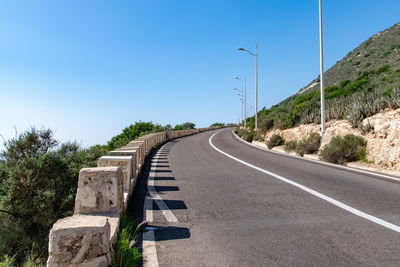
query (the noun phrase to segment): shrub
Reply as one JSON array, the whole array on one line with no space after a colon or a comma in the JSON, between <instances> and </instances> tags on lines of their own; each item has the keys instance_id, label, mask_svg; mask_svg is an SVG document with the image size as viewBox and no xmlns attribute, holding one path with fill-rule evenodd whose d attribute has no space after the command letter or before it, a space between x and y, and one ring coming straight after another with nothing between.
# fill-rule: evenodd
<instances>
[{"instance_id":1,"label":"shrub","mask_svg":"<svg viewBox=\"0 0 400 267\"><path fill-rule=\"evenodd\" d=\"M210 125L210 127L217 126L222 126L222 127L226 125L223 123L215 122L217 123L212 123L214 124Z\"/></svg>"},{"instance_id":2,"label":"shrub","mask_svg":"<svg viewBox=\"0 0 400 267\"><path fill-rule=\"evenodd\" d=\"M337 136L333 138L329 144L320 152L320 157L324 160L329 162L342 164L353 161L365 159L366 143L362 137L350 134L343 137Z\"/></svg>"},{"instance_id":3,"label":"shrub","mask_svg":"<svg viewBox=\"0 0 400 267\"><path fill-rule=\"evenodd\" d=\"M245 129L238 129L238 133L236 134L240 137L243 137L248 131Z\"/></svg>"},{"instance_id":4,"label":"shrub","mask_svg":"<svg viewBox=\"0 0 400 267\"><path fill-rule=\"evenodd\" d=\"M248 142L252 142L253 140L254 134L253 130L249 130L251 131L245 131L247 132L243 135L243 139L247 141Z\"/></svg>"},{"instance_id":5,"label":"shrub","mask_svg":"<svg viewBox=\"0 0 400 267\"><path fill-rule=\"evenodd\" d=\"M285 144L283 139L280 135L276 134L274 134L274 136L273 134L269 140L268 139L267 146L270 150L271 149L274 147Z\"/></svg>"},{"instance_id":6,"label":"shrub","mask_svg":"<svg viewBox=\"0 0 400 267\"><path fill-rule=\"evenodd\" d=\"M252 138L256 141L262 141L264 140L264 136L263 136L262 132L258 131L254 133L254 138Z\"/></svg>"},{"instance_id":7,"label":"shrub","mask_svg":"<svg viewBox=\"0 0 400 267\"><path fill-rule=\"evenodd\" d=\"M263 133L264 131L264 133L270 129L274 126L274 120L270 118L266 117L268 116L264 116L260 119L259 124L259 128L260 128Z\"/></svg>"},{"instance_id":8,"label":"shrub","mask_svg":"<svg viewBox=\"0 0 400 267\"><path fill-rule=\"evenodd\" d=\"M318 150L320 146L321 139L319 133L311 133L311 135L306 139L304 139L297 143L296 151L300 156L304 156L304 154L312 154L318 151Z\"/></svg>"},{"instance_id":9,"label":"shrub","mask_svg":"<svg viewBox=\"0 0 400 267\"><path fill-rule=\"evenodd\" d=\"M294 140L292 141L285 142L285 146L284 148L286 152L288 152L295 151L297 147L298 144L297 141Z\"/></svg>"},{"instance_id":10,"label":"shrub","mask_svg":"<svg viewBox=\"0 0 400 267\"><path fill-rule=\"evenodd\" d=\"M239 130L239 128L235 128L234 131L235 134L238 134Z\"/></svg>"},{"instance_id":11,"label":"shrub","mask_svg":"<svg viewBox=\"0 0 400 267\"><path fill-rule=\"evenodd\" d=\"M0 255L13 255L18 266L27 258L29 253L34 252L37 261L47 256L48 232L57 219L72 215L79 172L80 168L96 166L96 159L106 152L105 148L101 146L96 146L89 149L81 149L76 143L66 143L58 147L58 141L54 139L52 131L48 129L38 130L34 128L4 143L5 149L0 155L0 226Z\"/></svg>"},{"instance_id":12,"label":"shrub","mask_svg":"<svg viewBox=\"0 0 400 267\"><path fill-rule=\"evenodd\" d=\"M141 136L152 132L156 132L163 131L165 128L158 124L154 124L151 122L137 122L133 125L131 125L122 130L122 133L112 138L107 144L107 148L108 150L112 150L114 149L125 145L132 140L137 138ZM185 125L185 124L179 126L182 127L182 130ZM177 128L178 124L174 129ZM192 126L190 125L186 125L187 126Z\"/></svg>"},{"instance_id":13,"label":"shrub","mask_svg":"<svg viewBox=\"0 0 400 267\"><path fill-rule=\"evenodd\" d=\"M378 75L384 72L390 71L388 70L390 69L389 65L385 65L383 66L376 71L377 76Z\"/></svg>"},{"instance_id":14,"label":"shrub","mask_svg":"<svg viewBox=\"0 0 400 267\"><path fill-rule=\"evenodd\" d=\"M174 128L175 131L182 130L188 130L195 129L195 124L190 122L188 122L178 125L177 124Z\"/></svg>"}]
</instances>

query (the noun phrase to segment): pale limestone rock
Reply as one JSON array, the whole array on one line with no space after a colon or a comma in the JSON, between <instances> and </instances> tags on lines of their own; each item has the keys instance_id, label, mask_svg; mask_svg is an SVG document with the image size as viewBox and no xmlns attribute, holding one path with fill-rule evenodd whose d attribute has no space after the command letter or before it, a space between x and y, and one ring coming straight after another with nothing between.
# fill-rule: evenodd
<instances>
[{"instance_id":1,"label":"pale limestone rock","mask_svg":"<svg viewBox=\"0 0 400 267\"><path fill-rule=\"evenodd\" d=\"M368 160L373 161L378 165L399 171L400 169L400 109L394 110L386 110L363 120L363 126L369 126L374 129L364 137L359 129L352 128L351 124L347 121L343 120L335 120L331 121L326 124L326 130L322 141L321 148L325 146L336 136L343 136L350 134L361 136L367 141L367 146L366 151ZM313 132L320 132L320 124L308 124L297 127L283 130L277 129L272 129L265 134L264 140L268 141L273 134L278 134L282 136L285 141L298 141L309 136Z\"/></svg>"},{"instance_id":2,"label":"pale limestone rock","mask_svg":"<svg viewBox=\"0 0 400 267\"><path fill-rule=\"evenodd\" d=\"M367 126L368 124L374 129L366 135L367 144L367 159L373 161L377 164L396 170L400 170L400 109L395 110L386 110L364 120L363 125Z\"/></svg>"},{"instance_id":3,"label":"pale limestone rock","mask_svg":"<svg viewBox=\"0 0 400 267\"><path fill-rule=\"evenodd\" d=\"M98 167L117 166L121 168L123 175L123 188L124 192L128 192L128 196L130 194L132 189L131 186L131 178L134 177L133 168L135 164L135 163L132 156L103 156L98 159Z\"/></svg>"},{"instance_id":4,"label":"pale limestone rock","mask_svg":"<svg viewBox=\"0 0 400 267\"><path fill-rule=\"evenodd\" d=\"M110 226L107 218L103 216L75 215L76 216L69 217L59 220L55 223L50 231L49 238L49 256L47 266L53 267L76 266L106 266L111 262L110 253L111 249L110 236Z\"/></svg>"},{"instance_id":5,"label":"pale limestone rock","mask_svg":"<svg viewBox=\"0 0 400 267\"><path fill-rule=\"evenodd\" d=\"M109 152L109 156L132 156L132 162L133 162L132 166L132 170L133 176L131 177L131 181L133 180L135 183L138 176L137 168L139 161L138 163L137 155L137 151L133 149L129 150L117 150L111 151ZM133 187L132 190L134 189ZM131 184L132 186L132 183Z\"/></svg>"},{"instance_id":6,"label":"pale limestone rock","mask_svg":"<svg viewBox=\"0 0 400 267\"><path fill-rule=\"evenodd\" d=\"M123 208L124 201L123 196L123 175L121 169L118 167L101 167L96 168L82 168L79 174L78 188L76 196L74 214L105 213L121 213Z\"/></svg>"}]
</instances>

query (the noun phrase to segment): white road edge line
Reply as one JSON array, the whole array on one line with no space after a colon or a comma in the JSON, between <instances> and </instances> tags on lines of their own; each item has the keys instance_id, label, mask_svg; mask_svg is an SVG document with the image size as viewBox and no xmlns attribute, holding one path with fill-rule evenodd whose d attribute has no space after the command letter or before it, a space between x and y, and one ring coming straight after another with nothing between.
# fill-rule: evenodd
<instances>
[{"instance_id":1,"label":"white road edge line","mask_svg":"<svg viewBox=\"0 0 400 267\"><path fill-rule=\"evenodd\" d=\"M154 187L154 179L156 172L158 160L157 154L163 151L163 147L154 155L156 156L152 159L156 159L152 163L151 170L149 174L148 183L147 187L149 192L150 196L145 198L144 208L143 215L145 221L152 222L153 220L153 213L152 206L154 200L158 206L169 223L170 222L178 222L178 221L174 214L170 211L168 207L161 197L156 191ZM155 238L154 230L151 230L143 233L143 267L159 267L159 263L157 253Z\"/></svg>"},{"instance_id":2,"label":"white road edge line","mask_svg":"<svg viewBox=\"0 0 400 267\"><path fill-rule=\"evenodd\" d=\"M212 147L217 151L226 156L234 160L247 166L257 170L296 187L311 194L320 198L334 205L358 216L380 225L399 233L400 233L400 226L395 225L383 220L361 211L354 208L334 199L320 193L314 190L302 185L295 182L291 180L276 174L253 165L237 158L217 148L212 142L214 136L223 131L219 131L211 136L209 139L209 143L211 147Z\"/></svg>"},{"instance_id":3,"label":"white road edge line","mask_svg":"<svg viewBox=\"0 0 400 267\"><path fill-rule=\"evenodd\" d=\"M288 157L292 157L297 158L302 160L314 162L323 165L330 166L336 168L347 170L354 172L356 172L370 175L382 178L384 178L380 180L386 179L395 183L400 183L400 179L387 175L374 172L353 167L345 166L340 165L313 159L309 158L302 157L300 156L287 154L277 151L266 149L255 144L247 142L239 137L232 131L234 138L243 143L249 146L251 146L260 150L279 155Z\"/></svg>"}]
</instances>

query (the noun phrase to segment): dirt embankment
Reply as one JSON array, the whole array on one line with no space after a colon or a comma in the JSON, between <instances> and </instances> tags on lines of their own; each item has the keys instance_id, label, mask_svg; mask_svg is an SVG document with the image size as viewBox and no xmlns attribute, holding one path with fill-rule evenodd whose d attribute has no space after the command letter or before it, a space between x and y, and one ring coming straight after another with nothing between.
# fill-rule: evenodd
<instances>
[{"instance_id":1,"label":"dirt embankment","mask_svg":"<svg viewBox=\"0 0 400 267\"><path fill-rule=\"evenodd\" d=\"M370 130L367 134L363 135L360 129L353 128L349 122L344 120L335 120L331 121L326 124L326 129L322 143L322 147L326 146L334 136L344 136L348 134L352 134L362 136L367 142L367 154L366 159L371 162L375 167L386 168L397 171L400 171L400 109L394 110L386 110L371 117L367 118L362 122L364 126L369 126ZM298 141L309 136L313 132L320 132L320 124L308 124L293 128L284 130L274 129L267 132L264 139L267 142L273 134L278 134L282 136L285 141Z\"/></svg>"}]
</instances>

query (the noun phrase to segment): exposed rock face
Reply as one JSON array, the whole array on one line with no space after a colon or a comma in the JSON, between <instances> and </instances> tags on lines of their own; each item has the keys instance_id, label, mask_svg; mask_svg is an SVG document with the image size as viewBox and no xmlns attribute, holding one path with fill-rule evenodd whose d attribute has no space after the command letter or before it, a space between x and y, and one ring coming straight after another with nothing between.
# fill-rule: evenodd
<instances>
[{"instance_id":1,"label":"exposed rock face","mask_svg":"<svg viewBox=\"0 0 400 267\"><path fill-rule=\"evenodd\" d=\"M79 174L78 188L76 196L74 214L105 213L121 213L124 205L123 188L123 177L121 169L118 167L103 167L99 168L82 168Z\"/></svg>"},{"instance_id":2,"label":"exposed rock face","mask_svg":"<svg viewBox=\"0 0 400 267\"><path fill-rule=\"evenodd\" d=\"M400 109L395 110L388 110L382 113L377 114L364 120L363 125L369 125L374 128L365 138L367 141L367 159L373 161L379 165L383 165L396 170L400 170Z\"/></svg>"},{"instance_id":3,"label":"exposed rock face","mask_svg":"<svg viewBox=\"0 0 400 267\"><path fill-rule=\"evenodd\" d=\"M58 267L75 266L107 266L110 261L110 226L107 217L101 216L79 215L65 218L57 221L53 226L50 232L49 241L49 258L46 266Z\"/></svg>"},{"instance_id":4,"label":"exposed rock face","mask_svg":"<svg viewBox=\"0 0 400 267\"><path fill-rule=\"evenodd\" d=\"M362 136L367 142L367 159L373 161L377 164L383 166L396 170L400 170L400 109L395 110L386 110L371 117L367 118L362 122L364 126L369 126L373 129L366 135L362 135L360 129L353 128L349 122L344 120L333 120L327 123L324 137L322 141L321 148L329 144L333 137L338 136L344 136L348 134L352 134ZM298 141L309 136L313 132L320 132L320 124L308 124L297 127L283 130L275 129L266 132L264 140L268 141L274 133L282 136L285 141Z\"/></svg>"}]
</instances>

